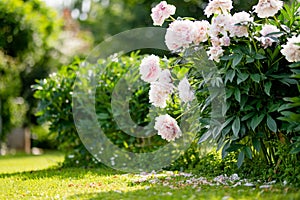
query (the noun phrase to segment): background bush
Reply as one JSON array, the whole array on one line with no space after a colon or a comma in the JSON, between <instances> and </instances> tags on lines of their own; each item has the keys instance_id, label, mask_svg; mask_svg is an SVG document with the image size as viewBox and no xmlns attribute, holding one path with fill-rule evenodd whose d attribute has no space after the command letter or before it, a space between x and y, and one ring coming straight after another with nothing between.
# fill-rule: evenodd
<instances>
[{"instance_id":1,"label":"background bush","mask_svg":"<svg viewBox=\"0 0 300 200\"><path fill-rule=\"evenodd\" d=\"M80 68L81 61L79 60L70 65L62 67L57 73L51 74L48 78L38 81L38 84L33 86L35 92L34 96L39 100L38 110L37 115L41 123L49 123L49 129L51 133L56 135L56 141L60 149L66 152L66 165L79 164L84 166L97 164L90 154L85 148L79 137L74 123L72 109L72 95L76 74ZM98 60L93 72L98 76L96 92L96 113L98 117L101 128L110 140L118 146L132 152L146 152L154 150L167 143L157 135L147 138L137 138L129 135L120 130L119 126L115 121L111 107L112 94L115 87L119 80L131 69L137 69L143 56L133 53L129 56L125 56L110 58L106 60ZM132 119L137 125L144 126L149 123L149 109L150 107L148 94L149 86L145 84L139 86L133 91L129 104L130 114ZM178 115L179 106L170 104L168 108L171 115ZM129 77L131 81L135 82L140 77L138 70L133 72ZM118 116L118 111L113 113ZM120 105L124 105L124 102L120 102ZM126 91L128 86L124 85ZM133 127L124 127L128 129ZM101 71L104 67L105 71Z\"/></svg>"}]
</instances>

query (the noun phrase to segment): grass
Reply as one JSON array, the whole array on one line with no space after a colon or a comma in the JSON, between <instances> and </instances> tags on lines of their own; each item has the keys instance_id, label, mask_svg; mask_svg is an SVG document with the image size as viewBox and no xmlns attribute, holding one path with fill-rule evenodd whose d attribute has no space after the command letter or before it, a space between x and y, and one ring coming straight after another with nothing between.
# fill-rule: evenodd
<instances>
[{"instance_id":1,"label":"grass","mask_svg":"<svg viewBox=\"0 0 300 200\"><path fill-rule=\"evenodd\" d=\"M42 155L28 155L24 153L18 153L15 155L10 155L0 156L0 174L7 173L21 172L30 171L34 171L47 168L51 166L55 165L59 162L62 162L64 158L64 154L54 151L49 151Z\"/></svg>"},{"instance_id":2,"label":"grass","mask_svg":"<svg viewBox=\"0 0 300 200\"><path fill-rule=\"evenodd\" d=\"M300 199L300 192L295 188L278 186L275 185L268 189L260 189L257 187L251 188L243 186L239 186L234 188L227 186L192 185L187 183L190 177L178 176L172 176L166 179L166 174L162 173L163 176L157 178L150 176L146 179L140 175L130 174L125 174L108 168L94 169L72 168L64 168L54 167L55 163L62 160L62 154L50 152L43 155L37 156L23 155L0 157L0 199L103 199L107 200L124 199L128 199L132 200L139 199L182 199L186 200L199 199L207 199L212 200L217 199L221 200L244 199L273 199ZM155 179L156 183L150 182Z\"/></svg>"}]
</instances>

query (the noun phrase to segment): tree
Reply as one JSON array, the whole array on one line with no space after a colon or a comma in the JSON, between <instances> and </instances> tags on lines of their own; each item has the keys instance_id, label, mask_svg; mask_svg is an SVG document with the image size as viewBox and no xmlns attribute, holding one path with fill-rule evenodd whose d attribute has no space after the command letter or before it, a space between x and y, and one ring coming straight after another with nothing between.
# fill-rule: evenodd
<instances>
[{"instance_id":1,"label":"tree","mask_svg":"<svg viewBox=\"0 0 300 200\"><path fill-rule=\"evenodd\" d=\"M44 3L38 0L2 0L0 3L0 67L0 131L0 141L5 139L5 136L11 128L17 125L21 126L32 123L31 119L33 106L35 102L32 97L32 91L30 87L34 82L35 79L39 79L47 76L50 70L57 66L59 57L58 53L55 49L56 40L61 29L61 23L58 19L56 12L46 7ZM23 116L19 114L22 112Z\"/></svg>"}]
</instances>

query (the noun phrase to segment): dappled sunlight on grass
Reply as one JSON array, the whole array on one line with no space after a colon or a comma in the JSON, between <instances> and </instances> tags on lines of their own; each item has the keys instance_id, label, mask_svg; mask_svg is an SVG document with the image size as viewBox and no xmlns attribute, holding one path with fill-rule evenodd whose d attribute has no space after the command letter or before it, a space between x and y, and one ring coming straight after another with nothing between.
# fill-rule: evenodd
<instances>
[{"instance_id":1,"label":"dappled sunlight on grass","mask_svg":"<svg viewBox=\"0 0 300 200\"><path fill-rule=\"evenodd\" d=\"M235 199L243 200L250 199L278 200L285 199L300 199L300 194L297 188L293 188L288 186L273 185L269 188L262 189L257 186L253 187L249 187L241 186L233 187L229 185L218 185L213 180L203 178L201 183L197 182L197 176L188 173L168 172L132 174L124 173L108 168L62 168L56 165L57 161L62 161L63 155L51 152L38 156L28 155L6 156L0 158L0 199L104 199L108 200L123 199L183 199L207 199L211 200L224 199L230 200Z\"/></svg>"}]
</instances>

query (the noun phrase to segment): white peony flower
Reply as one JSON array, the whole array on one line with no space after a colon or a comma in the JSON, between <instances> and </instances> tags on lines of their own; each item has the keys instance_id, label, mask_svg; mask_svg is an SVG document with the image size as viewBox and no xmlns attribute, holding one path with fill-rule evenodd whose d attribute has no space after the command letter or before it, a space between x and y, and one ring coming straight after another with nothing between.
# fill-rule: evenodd
<instances>
[{"instance_id":1,"label":"white peony flower","mask_svg":"<svg viewBox=\"0 0 300 200\"><path fill-rule=\"evenodd\" d=\"M262 46L265 48L269 47L267 46L272 46L273 42L275 42L274 38L277 38L281 36L283 34L278 33L278 34L267 35L273 33L280 32L280 31L276 26L267 24L263 26L261 31L260 32L261 36L262 35L259 39L258 37L258 41L260 41Z\"/></svg>"},{"instance_id":2,"label":"white peony flower","mask_svg":"<svg viewBox=\"0 0 300 200\"><path fill-rule=\"evenodd\" d=\"M199 43L207 41L208 37L208 30L210 26L210 23L208 21L204 20L200 21L196 21L194 22L195 28L194 42L195 44L199 44Z\"/></svg>"},{"instance_id":3,"label":"white peony flower","mask_svg":"<svg viewBox=\"0 0 300 200\"><path fill-rule=\"evenodd\" d=\"M153 8L152 9L151 17L153 21L153 25L163 26L161 25L164 23L165 19L169 18L170 16L175 14L176 8L175 6L167 4L167 2L165 1L163 1L161 2Z\"/></svg>"},{"instance_id":4,"label":"white peony flower","mask_svg":"<svg viewBox=\"0 0 300 200\"><path fill-rule=\"evenodd\" d=\"M294 36L292 38L288 38L288 40L287 44L283 45L282 46L281 52L286 58L289 62L296 62L300 61L300 45L299 47L300 41L300 35L296 36L298 37Z\"/></svg>"},{"instance_id":5,"label":"white peony flower","mask_svg":"<svg viewBox=\"0 0 300 200\"><path fill-rule=\"evenodd\" d=\"M152 55L145 57L141 62L140 69L141 79L145 81L150 83L157 80L159 76L161 71L160 65L159 63L160 59L159 57L154 55Z\"/></svg>"},{"instance_id":6,"label":"white peony flower","mask_svg":"<svg viewBox=\"0 0 300 200\"><path fill-rule=\"evenodd\" d=\"M276 26L267 24L263 26L261 31L260 32L261 35L265 37L269 34L271 33L280 32L280 30L276 27ZM281 36L281 34L280 33L278 34L273 34L272 37L276 37L276 38Z\"/></svg>"},{"instance_id":7,"label":"white peony flower","mask_svg":"<svg viewBox=\"0 0 300 200\"><path fill-rule=\"evenodd\" d=\"M165 37L165 42L169 50L175 51L183 47L184 48L188 47L194 40L195 36L195 27L193 22L188 20L177 20L173 22L172 22L167 30Z\"/></svg>"},{"instance_id":8,"label":"white peony flower","mask_svg":"<svg viewBox=\"0 0 300 200\"><path fill-rule=\"evenodd\" d=\"M210 0L207 6L204 11L205 15L209 17L214 14L224 14L229 13L232 8L233 8L232 4L232 0Z\"/></svg>"},{"instance_id":9,"label":"white peony flower","mask_svg":"<svg viewBox=\"0 0 300 200\"><path fill-rule=\"evenodd\" d=\"M150 86L149 95L149 102L156 107L165 108L167 104L166 105L167 99L168 99L170 94L173 92L174 88L173 84L164 83L156 82L152 82Z\"/></svg>"},{"instance_id":10,"label":"white peony flower","mask_svg":"<svg viewBox=\"0 0 300 200\"><path fill-rule=\"evenodd\" d=\"M194 91L191 88L191 86L187 78L185 76L179 83L178 88L179 92L179 96L182 101L186 103L191 101L195 99Z\"/></svg>"},{"instance_id":11,"label":"white peony flower","mask_svg":"<svg viewBox=\"0 0 300 200\"><path fill-rule=\"evenodd\" d=\"M263 18L271 17L275 15L283 6L283 2L279 0L259 0L258 4L252 8L254 9L254 12L256 12L258 17Z\"/></svg>"},{"instance_id":12,"label":"white peony flower","mask_svg":"<svg viewBox=\"0 0 300 200\"><path fill-rule=\"evenodd\" d=\"M232 25L231 29L230 30L230 36L232 37L236 36L237 37L248 37L249 34L248 31L247 23L249 22L253 22L254 21L253 17L250 17L250 14L244 11L236 13L232 16L231 26Z\"/></svg>"},{"instance_id":13,"label":"white peony flower","mask_svg":"<svg viewBox=\"0 0 300 200\"><path fill-rule=\"evenodd\" d=\"M220 39L221 46L229 46L231 41L230 38L231 37L225 36L224 36L221 38Z\"/></svg>"},{"instance_id":14,"label":"white peony flower","mask_svg":"<svg viewBox=\"0 0 300 200\"><path fill-rule=\"evenodd\" d=\"M166 69L164 69L160 74L158 80L160 83L172 83L172 78L170 70Z\"/></svg>"},{"instance_id":15,"label":"white peony flower","mask_svg":"<svg viewBox=\"0 0 300 200\"><path fill-rule=\"evenodd\" d=\"M155 129L158 131L158 136L159 134L162 138L167 140L168 142L173 141L177 138L179 138L182 134L182 133L179 126L178 125L176 120L167 114L159 116L154 120L156 120L154 128Z\"/></svg>"},{"instance_id":16,"label":"white peony flower","mask_svg":"<svg viewBox=\"0 0 300 200\"><path fill-rule=\"evenodd\" d=\"M227 14L221 14L214 18L213 17L212 23L209 30L209 36L212 37L218 37L221 33L221 35L226 36L228 35L227 32L230 31L231 27L231 21L232 16Z\"/></svg>"},{"instance_id":17,"label":"white peony flower","mask_svg":"<svg viewBox=\"0 0 300 200\"><path fill-rule=\"evenodd\" d=\"M220 57L222 56L224 51L221 46L213 46L208 48L210 49L207 51L207 55L208 55L210 60L214 60L214 61L218 62L220 61Z\"/></svg>"}]
</instances>

